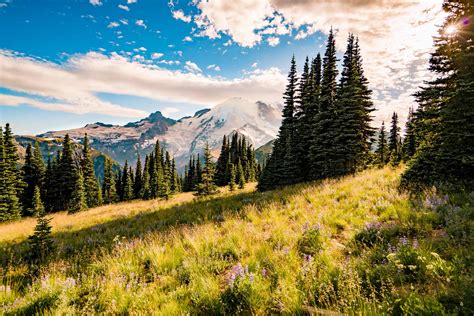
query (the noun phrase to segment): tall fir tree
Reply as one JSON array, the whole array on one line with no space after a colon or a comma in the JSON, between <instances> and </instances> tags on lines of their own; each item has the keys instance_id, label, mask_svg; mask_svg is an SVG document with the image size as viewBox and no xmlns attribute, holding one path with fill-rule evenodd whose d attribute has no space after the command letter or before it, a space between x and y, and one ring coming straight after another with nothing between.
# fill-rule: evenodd
<instances>
[{"instance_id":1,"label":"tall fir tree","mask_svg":"<svg viewBox=\"0 0 474 316\"><path fill-rule=\"evenodd\" d=\"M277 138L274 143L272 153L268 160L259 182L258 187L259 190L266 190L274 188L278 186L295 182L300 174L298 167L294 162L296 161L297 149L295 145L296 139L294 134L296 125L295 116L297 93L297 78L295 57L293 56L288 77L288 81L284 95L285 103L283 110L283 117Z\"/></svg>"},{"instance_id":2,"label":"tall fir tree","mask_svg":"<svg viewBox=\"0 0 474 316\"><path fill-rule=\"evenodd\" d=\"M398 115L395 111L392 116L391 125L388 141L388 154L390 161L391 165L398 165L402 159L401 148L400 128L398 125Z\"/></svg>"},{"instance_id":3,"label":"tall fir tree","mask_svg":"<svg viewBox=\"0 0 474 316\"><path fill-rule=\"evenodd\" d=\"M18 219L21 215L21 211L19 197L21 193L22 183L20 177L20 173L17 167L18 157L17 150L12 131L9 124L7 122L3 135L0 151L0 165L1 171L0 175L1 179L0 188L0 222L13 219Z\"/></svg>"},{"instance_id":4,"label":"tall fir tree","mask_svg":"<svg viewBox=\"0 0 474 316\"><path fill-rule=\"evenodd\" d=\"M75 185L72 193L70 198L68 202L68 213L74 213L88 209L87 208L87 203L86 196L84 188L84 183L82 173L80 170L77 170L77 173Z\"/></svg>"},{"instance_id":5,"label":"tall fir tree","mask_svg":"<svg viewBox=\"0 0 474 316\"><path fill-rule=\"evenodd\" d=\"M228 165L230 153L230 150L226 135L224 135L223 138L222 145L219 157L218 158L216 166L216 184L220 186L226 185L230 179L229 180L230 176L228 173Z\"/></svg>"},{"instance_id":6,"label":"tall fir tree","mask_svg":"<svg viewBox=\"0 0 474 316\"><path fill-rule=\"evenodd\" d=\"M196 186L197 192L196 194L202 196L209 195L217 193L217 187L214 182L215 170L215 165L212 160L212 156L209 147L208 143L206 143L204 151L204 166L202 170L201 177L201 182Z\"/></svg>"},{"instance_id":7,"label":"tall fir tree","mask_svg":"<svg viewBox=\"0 0 474 316\"><path fill-rule=\"evenodd\" d=\"M37 272L39 267L38 266L46 262L50 257L54 249L54 243L51 236L51 232L52 228L50 224L50 219L47 219L44 211L44 207L41 200L39 187L35 187L34 194L33 204L32 208L35 210L35 214L38 218L34 233L28 239L30 249L29 252L29 260L33 267L33 271Z\"/></svg>"},{"instance_id":8,"label":"tall fir tree","mask_svg":"<svg viewBox=\"0 0 474 316\"><path fill-rule=\"evenodd\" d=\"M446 14L446 18L434 43L435 49L431 57L429 70L436 74L436 79L427 83L416 95L419 106L415 114L415 127L417 138L420 144L415 155L408 168L402 177L401 183L402 187L416 190L431 186L466 187L473 186L474 172L474 110L472 105L474 101L474 47L472 43L474 39L474 24L471 19L474 14L474 3L469 0L446 0L443 4L443 8ZM454 27L455 32L447 32Z\"/></svg>"},{"instance_id":9,"label":"tall fir tree","mask_svg":"<svg viewBox=\"0 0 474 316\"><path fill-rule=\"evenodd\" d=\"M230 163L229 162L230 176L229 185L229 189L230 191L234 191L236 187L236 170L234 164Z\"/></svg>"},{"instance_id":10,"label":"tall fir tree","mask_svg":"<svg viewBox=\"0 0 474 316\"><path fill-rule=\"evenodd\" d=\"M85 134L83 142L82 156L80 161L81 169L84 181L84 191L86 199L86 203L89 208L93 207L98 206L102 203L102 198L98 180L97 180L94 169L94 165L92 157L91 152L88 135Z\"/></svg>"},{"instance_id":11,"label":"tall fir tree","mask_svg":"<svg viewBox=\"0 0 474 316\"><path fill-rule=\"evenodd\" d=\"M104 176L102 188L103 201L105 204L109 204L114 203L118 200L116 189L115 178L114 172L113 171L112 162L110 158L106 156L104 159Z\"/></svg>"},{"instance_id":12,"label":"tall fir tree","mask_svg":"<svg viewBox=\"0 0 474 316\"><path fill-rule=\"evenodd\" d=\"M78 178L80 173L78 167L74 158L74 147L70 138L68 134L66 134L63 140L62 146L62 150L59 162L57 168L57 173L59 185L58 208L54 211L65 210L69 210L69 203L76 203L76 200L73 201L73 194L77 187Z\"/></svg>"},{"instance_id":13,"label":"tall fir tree","mask_svg":"<svg viewBox=\"0 0 474 316\"><path fill-rule=\"evenodd\" d=\"M135 174L133 186L133 194L135 199L143 198L143 183L142 168L140 154L138 154L137 159L137 161L135 169Z\"/></svg>"},{"instance_id":14,"label":"tall fir tree","mask_svg":"<svg viewBox=\"0 0 474 316\"><path fill-rule=\"evenodd\" d=\"M319 109L313 131L312 140L310 149L311 157L311 170L313 179L329 177L333 175L333 164L335 156L335 147L338 145L334 143L336 137L337 123L335 115L335 105L337 89L337 83L336 79L338 74L335 40L332 28L331 29L328 38L325 55L323 59L323 70L321 84L321 92L319 104Z\"/></svg>"},{"instance_id":15,"label":"tall fir tree","mask_svg":"<svg viewBox=\"0 0 474 316\"><path fill-rule=\"evenodd\" d=\"M386 164L388 160L388 154L387 139L384 122L383 121L379 132L377 148L376 150L377 162L379 166L382 166Z\"/></svg>"},{"instance_id":16,"label":"tall fir tree","mask_svg":"<svg viewBox=\"0 0 474 316\"><path fill-rule=\"evenodd\" d=\"M414 125L414 119L413 108L410 108L407 120L405 127L405 135L402 148L403 156L403 160L405 161L409 161L414 155L416 151L417 145L417 144Z\"/></svg>"},{"instance_id":17,"label":"tall fir tree","mask_svg":"<svg viewBox=\"0 0 474 316\"><path fill-rule=\"evenodd\" d=\"M128 161L125 161L125 164L123 168L121 180L122 195L121 198L122 201L128 201L132 199L133 195L133 187L131 177L129 170Z\"/></svg>"}]
</instances>

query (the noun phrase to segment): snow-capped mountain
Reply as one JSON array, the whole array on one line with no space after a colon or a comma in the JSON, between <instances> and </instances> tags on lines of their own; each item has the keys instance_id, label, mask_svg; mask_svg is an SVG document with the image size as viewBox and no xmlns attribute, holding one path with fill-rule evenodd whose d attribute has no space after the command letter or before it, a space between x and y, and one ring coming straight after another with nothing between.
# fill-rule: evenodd
<instances>
[{"instance_id":1,"label":"snow-capped mountain","mask_svg":"<svg viewBox=\"0 0 474 316\"><path fill-rule=\"evenodd\" d=\"M222 137L236 132L243 135L257 148L267 143L276 137L281 120L281 105L274 105L261 102L253 102L240 98L232 98L209 109L204 109L197 112L191 117L185 117L179 120L174 120L163 116L159 111L152 114L148 117L137 122L129 123L123 126L99 123L89 124L81 128L69 130L48 132L37 136L47 138L62 137L68 133L74 140L80 141L86 133L90 136L92 147L109 155L114 159L122 164L127 160L131 163L135 163L137 151L142 155L150 152L158 139L176 159L178 167L183 167L191 154L201 153L207 141L217 157L222 141Z\"/></svg>"}]
</instances>

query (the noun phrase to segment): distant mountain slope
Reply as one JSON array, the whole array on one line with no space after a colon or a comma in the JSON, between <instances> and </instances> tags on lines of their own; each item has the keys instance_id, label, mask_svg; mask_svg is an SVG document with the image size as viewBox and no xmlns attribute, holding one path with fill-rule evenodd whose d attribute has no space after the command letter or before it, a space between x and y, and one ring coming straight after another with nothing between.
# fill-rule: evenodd
<instances>
[{"instance_id":1,"label":"distant mountain slope","mask_svg":"<svg viewBox=\"0 0 474 316\"><path fill-rule=\"evenodd\" d=\"M183 168L190 155L202 152L205 143L208 142L214 155L218 155L223 135L229 135L236 132L244 136L257 148L275 138L281 121L281 105L273 105L260 102L253 102L240 98L232 98L210 109L205 109L198 111L191 117L185 117L179 120L175 120L165 117L158 111L139 121L129 123L123 126L98 123L89 124L81 128L59 131L51 131L37 136L44 138L64 137L67 133L76 141L80 141L86 133L90 136L92 147L111 156L115 160L122 164L127 160L131 163L135 164L137 152L143 155L150 152L158 139L176 159L178 167Z\"/></svg>"}]
</instances>

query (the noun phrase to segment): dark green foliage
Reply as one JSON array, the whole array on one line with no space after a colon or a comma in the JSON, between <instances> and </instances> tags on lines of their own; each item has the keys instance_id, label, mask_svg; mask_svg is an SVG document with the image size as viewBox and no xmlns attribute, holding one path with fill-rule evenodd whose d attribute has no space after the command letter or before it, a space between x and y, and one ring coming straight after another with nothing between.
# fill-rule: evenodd
<instances>
[{"instance_id":1,"label":"dark green foliage","mask_svg":"<svg viewBox=\"0 0 474 316\"><path fill-rule=\"evenodd\" d=\"M86 199L86 203L88 207L94 207L102 204L102 198L100 190L98 181L95 174L93 160L91 154L91 149L89 144L89 140L87 134L85 134L83 145L82 155L80 163L83 177L84 181L84 191Z\"/></svg>"},{"instance_id":2,"label":"dark green foliage","mask_svg":"<svg viewBox=\"0 0 474 316\"><path fill-rule=\"evenodd\" d=\"M332 28L329 34L323 62L319 54L310 64L307 57L297 90L296 65L293 57L289 74L287 87L284 95L285 101L282 124L278 136L273 145L273 152L267 160L258 185L259 190L267 190L283 185L350 174L365 168L371 159L371 147L375 131L370 125L374 108L367 78L365 78L358 39L351 34L348 39L347 48L344 58L341 78L338 85L337 81L338 73L335 40Z\"/></svg>"},{"instance_id":3,"label":"dark green foliage","mask_svg":"<svg viewBox=\"0 0 474 316\"><path fill-rule=\"evenodd\" d=\"M77 175L75 185L70 198L68 202L68 207L67 209L69 213L75 213L87 209L87 204L86 195L84 189L84 183L83 179L82 172L78 171L78 177Z\"/></svg>"},{"instance_id":4,"label":"dark green foliage","mask_svg":"<svg viewBox=\"0 0 474 316\"><path fill-rule=\"evenodd\" d=\"M474 105L474 48L472 44L474 37L474 24L471 19L474 14L474 6L471 0L446 0L443 5L443 9L447 13L447 17L434 43L435 50L430 59L430 70L437 76L434 80L427 83L416 95L419 106L414 115L414 127L416 135L416 139L419 143L418 150L402 178L401 187L415 190L432 186L451 186L459 187L472 186L474 175ZM452 34L445 32L446 28L454 26L458 29Z\"/></svg>"},{"instance_id":5,"label":"dark green foliage","mask_svg":"<svg viewBox=\"0 0 474 316\"><path fill-rule=\"evenodd\" d=\"M121 195L120 197L121 201L128 201L132 199L133 197L133 186L132 179L127 161L125 161L125 163L121 176Z\"/></svg>"},{"instance_id":6,"label":"dark green foliage","mask_svg":"<svg viewBox=\"0 0 474 316\"><path fill-rule=\"evenodd\" d=\"M387 140L384 122L382 122L382 125L379 132L378 141L376 152L377 162L379 166L381 166L385 165L388 161L388 153Z\"/></svg>"},{"instance_id":7,"label":"dark green foliage","mask_svg":"<svg viewBox=\"0 0 474 316\"><path fill-rule=\"evenodd\" d=\"M140 155L138 155L137 160L135 171L135 174L133 186L133 192L134 198L138 199L143 197L143 188L144 186L142 174L142 167L141 162Z\"/></svg>"},{"instance_id":8,"label":"dark green foliage","mask_svg":"<svg viewBox=\"0 0 474 316\"><path fill-rule=\"evenodd\" d=\"M102 189L103 201L104 203L108 204L116 202L118 199L117 193L116 191L115 176L112 170L112 163L110 159L111 158L105 157L104 172L104 177Z\"/></svg>"},{"instance_id":9,"label":"dark green foliage","mask_svg":"<svg viewBox=\"0 0 474 316\"><path fill-rule=\"evenodd\" d=\"M239 187L239 189L243 189L245 186L246 181L245 180L245 176L244 171L242 167L242 164L239 162L237 166L237 179Z\"/></svg>"},{"instance_id":10,"label":"dark green foliage","mask_svg":"<svg viewBox=\"0 0 474 316\"><path fill-rule=\"evenodd\" d=\"M21 194L22 184L20 177L20 173L17 167L18 155L12 132L9 124L7 122L2 137L0 137L0 222L3 221L19 218L21 214L20 211L20 206L19 195Z\"/></svg>"},{"instance_id":11,"label":"dark green foliage","mask_svg":"<svg viewBox=\"0 0 474 316\"><path fill-rule=\"evenodd\" d=\"M68 134L66 134L63 142L63 146L59 162L57 166L56 175L58 183L58 190L59 195L57 197L58 203L54 211L69 210L69 203L77 203L77 196L73 197L74 192L77 188L78 180L80 173L78 166L74 157L73 144ZM77 208L77 204L71 208L73 209Z\"/></svg>"},{"instance_id":12,"label":"dark green foliage","mask_svg":"<svg viewBox=\"0 0 474 316\"><path fill-rule=\"evenodd\" d=\"M231 162L229 165L230 170L230 174L229 189L230 191L234 191L236 186L236 172L235 167Z\"/></svg>"},{"instance_id":13,"label":"dark green foliage","mask_svg":"<svg viewBox=\"0 0 474 316\"><path fill-rule=\"evenodd\" d=\"M35 216L41 216L39 215L45 212L45 211L43 203L41 197L40 190L38 186L36 186L34 190L34 192L32 202L31 213Z\"/></svg>"},{"instance_id":14,"label":"dark green foliage","mask_svg":"<svg viewBox=\"0 0 474 316\"><path fill-rule=\"evenodd\" d=\"M51 230L50 219L46 219L43 206L40 199L35 199L34 208L39 211L38 216L37 224L35 228L34 234L28 238L30 249L29 254L29 258L31 265L38 266L46 262L50 255L54 249L54 245L53 241L51 237ZM35 192L35 196L39 198L39 189L40 188L36 187Z\"/></svg>"},{"instance_id":15,"label":"dark green foliage","mask_svg":"<svg viewBox=\"0 0 474 316\"><path fill-rule=\"evenodd\" d=\"M410 108L405 128L405 137L404 139L402 148L403 160L408 161L414 156L416 149L417 146L414 125L414 117L413 108Z\"/></svg>"},{"instance_id":16,"label":"dark green foliage","mask_svg":"<svg viewBox=\"0 0 474 316\"><path fill-rule=\"evenodd\" d=\"M201 178L201 182L197 184L196 188L197 192L196 194L202 196L210 195L216 193L217 193L217 187L214 182L215 171L215 167L208 144L206 143L204 154L204 166L202 170Z\"/></svg>"},{"instance_id":17,"label":"dark green foliage","mask_svg":"<svg viewBox=\"0 0 474 316\"><path fill-rule=\"evenodd\" d=\"M39 150L39 145L36 141L34 149L29 143L26 150L25 163L22 168L22 173L23 177L24 187L21 200L23 209L23 215L33 215L32 209L34 196L34 192L36 187L42 188L45 174L45 167L40 149Z\"/></svg>"},{"instance_id":18,"label":"dark green foliage","mask_svg":"<svg viewBox=\"0 0 474 316\"><path fill-rule=\"evenodd\" d=\"M400 129L398 125L398 115L395 111L392 116L391 125L390 131L388 139L388 153L390 160L391 165L398 165L402 159L402 147L400 133Z\"/></svg>"}]
</instances>

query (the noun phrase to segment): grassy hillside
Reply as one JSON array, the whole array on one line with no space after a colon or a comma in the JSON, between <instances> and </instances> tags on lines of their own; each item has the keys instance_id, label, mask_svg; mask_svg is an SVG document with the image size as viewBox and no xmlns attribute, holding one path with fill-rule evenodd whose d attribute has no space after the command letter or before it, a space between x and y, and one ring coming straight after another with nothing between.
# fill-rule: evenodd
<instances>
[{"instance_id":1,"label":"grassy hillside","mask_svg":"<svg viewBox=\"0 0 474 316\"><path fill-rule=\"evenodd\" d=\"M225 192L210 198L196 199L190 194L181 194L169 201L141 201L101 207L73 215L53 214L53 232L57 248L55 256L36 279L29 277L27 266L18 259L28 251L25 240L35 223L30 219L0 225L0 258L2 262L0 285L0 312L24 314L47 312L66 314L113 314L124 313L141 314L152 311L161 315L192 314L298 314L339 312L374 314L424 314L431 315L447 313L472 314L474 310L472 263L473 195L439 196L433 193L423 200L413 200L396 190L401 170L372 170L338 180L296 186L265 193L256 193L253 186L233 193Z\"/></svg>"}]
</instances>

